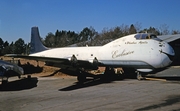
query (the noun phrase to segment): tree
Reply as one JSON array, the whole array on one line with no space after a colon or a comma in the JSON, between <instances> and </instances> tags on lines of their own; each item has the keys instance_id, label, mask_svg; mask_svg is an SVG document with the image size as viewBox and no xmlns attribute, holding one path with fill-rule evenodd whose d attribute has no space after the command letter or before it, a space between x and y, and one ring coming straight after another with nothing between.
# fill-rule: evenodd
<instances>
[{"instance_id":1,"label":"tree","mask_svg":"<svg viewBox=\"0 0 180 111\"><path fill-rule=\"evenodd\" d=\"M91 41L94 37L96 34L97 33L93 27L91 27L89 28L87 27L83 29L80 33L80 41Z\"/></svg>"},{"instance_id":2,"label":"tree","mask_svg":"<svg viewBox=\"0 0 180 111\"><path fill-rule=\"evenodd\" d=\"M10 54L11 50L11 47L10 47L8 42L6 40L3 45L2 54L2 55L9 54Z\"/></svg>"},{"instance_id":3,"label":"tree","mask_svg":"<svg viewBox=\"0 0 180 111\"><path fill-rule=\"evenodd\" d=\"M121 30L123 35L122 36L130 35L129 34L129 26L127 25L122 24L120 27Z\"/></svg>"},{"instance_id":4,"label":"tree","mask_svg":"<svg viewBox=\"0 0 180 111\"><path fill-rule=\"evenodd\" d=\"M180 34L180 31L178 30L172 30L172 34L175 35L176 34Z\"/></svg>"},{"instance_id":5,"label":"tree","mask_svg":"<svg viewBox=\"0 0 180 111\"><path fill-rule=\"evenodd\" d=\"M44 41L46 46L49 47L55 47L55 35L54 34L50 32L50 34L49 32Z\"/></svg>"},{"instance_id":6,"label":"tree","mask_svg":"<svg viewBox=\"0 0 180 111\"><path fill-rule=\"evenodd\" d=\"M5 47L9 46L9 45L8 41L5 41L3 45L3 47Z\"/></svg>"},{"instance_id":7,"label":"tree","mask_svg":"<svg viewBox=\"0 0 180 111\"><path fill-rule=\"evenodd\" d=\"M16 54L20 54L25 53L25 45L24 40L21 39L23 38L19 38L14 44L14 53Z\"/></svg>"},{"instance_id":8,"label":"tree","mask_svg":"<svg viewBox=\"0 0 180 111\"><path fill-rule=\"evenodd\" d=\"M12 52L12 47L11 46L7 46L3 48L5 49L2 50L2 53L3 55L8 54L12 54L13 50Z\"/></svg>"},{"instance_id":9,"label":"tree","mask_svg":"<svg viewBox=\"0 0 180 111\"><path fill-rule=\"evenodd\" d=\"M122 31L120 27L115 27L113 33L114 31L113 38L115 38L115 39L123 36L123 35Z\"/></svg>"},{"instance_id":10,"label":"tree","mask_svg":"<svg viewBox=\"0 0 180 111\"><path fill-rule=\"evenodd\" d=\"M133 34L137 33L136 29L132 23L129 29L129 34Z\"/></svg>"},{"instance_id":11,"label":"tree","mask_svg":"<svg viewBox=\"0 0 180 111\"><path fill-rule=\"evenodd\" d=\"M150 33L154 33L152 34L160 35L160 34L159 30L153 27L151 27L147 30L149 34Z\"/></svg>"},{"instance_id":12,"label":"tree","mask_svg":"<svg viewBox=\"0 0 180 111\"><path fill-rule=\"evenodd\" d=\"M160 33L158 29L153 27L149 27L149 29L146 28L140 31L140 33L146 33L144 32L148 33L152 33L158 35L160 35Z\"/></svg>"},{"instance_id":13,"label":"tree","mask_svg":"<svg viewBox=\"0 0 180 111\"><path fill-rule=\"evenodd\" d=\"M4 47L3 44L4 46L4 40L3 42L2 38L0 38L0 56L2 56L2 51Z\"/></svg>"},{"instance_id":14,"label":"tree","mask_svg":"<svg viewBox=\"0 0 180 111\"><path fill-rule=\"evenodd\" d=\"M134 24L134 26L137 32L140 32L141 28L142 28L141 23L137 22Z\"/></svg>"},{"instance_id":15,"label":"tree","mask_svg":"<svg viewBox=\"0 0 180 111\"><path fill-rule=\"evenodd\" d=\"M165 35L169 34L169 26L166 24L162 24L161 26L160 24L159 30L160 28L160 33L161 35Z\"/></svg>"}]
</instances>

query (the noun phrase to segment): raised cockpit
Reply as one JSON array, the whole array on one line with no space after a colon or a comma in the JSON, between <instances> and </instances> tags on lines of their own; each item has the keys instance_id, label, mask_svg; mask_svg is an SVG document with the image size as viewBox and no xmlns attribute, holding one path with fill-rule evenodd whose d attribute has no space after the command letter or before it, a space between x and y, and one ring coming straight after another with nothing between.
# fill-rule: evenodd
<instances>
[{"instance_id":1,"label":"raised cockpit","mask_svg":"<svg viewBox=\"0 0 180 111\"><path fill-rule=\"evenodd\" d=\"M155 34L145 33L139 33L134 36L137 40L148 39L154 39L160 41L162 41L158 38L157 37Z\"/></svg>"}]
</instances>

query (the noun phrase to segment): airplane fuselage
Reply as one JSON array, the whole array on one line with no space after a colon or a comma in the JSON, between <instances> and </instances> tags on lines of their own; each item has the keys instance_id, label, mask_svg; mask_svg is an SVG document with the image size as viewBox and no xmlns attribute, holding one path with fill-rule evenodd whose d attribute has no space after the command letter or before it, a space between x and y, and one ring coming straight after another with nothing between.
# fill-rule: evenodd
<instances>
[{"instance_id":1,"label":"airplane fuselage","mask_svg":"<svg viewBox=\"0 0 180 111\"><path fill-rule=\"evenodd\" d=\"M172 56L174 55L174 52L170 45L165 42L159 40L151 39L138 39L134 36L138 34L131 34L133 35L126 36L115 40L103 46L93 47L74 47L56 48L35 53L30 55L31 56L47 57L54 58L71 58L73 54L77 59L78 60L82 60L92 62L94 58L97 58L98 62L103 63L101 64L105 66L118 67L130 67L138 70L139 71L145 72L149 72L153 70L153 69L166 67L166 66L170 65L172 61L169 55Z\"/></svg>"}]
</instances>

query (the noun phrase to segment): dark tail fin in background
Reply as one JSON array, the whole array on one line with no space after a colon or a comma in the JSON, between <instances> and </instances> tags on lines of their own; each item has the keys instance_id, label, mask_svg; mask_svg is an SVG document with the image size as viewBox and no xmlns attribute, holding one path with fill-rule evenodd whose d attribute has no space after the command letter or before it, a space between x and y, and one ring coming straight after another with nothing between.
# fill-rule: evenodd
<instances>
[{"instance_id":1,"label":"dark tail fin in background","mask_svg":"<svg viewBox=\"0 0 180 111\"><path fill-rule=\"evenodd\" d=\"M48 48L43 45L40 37L38 27L32 27L31 30L31 44L30 42L31 47L30 54L36 53L39 52L46 50L48 50Z\"/></svg>"}]
</instances>

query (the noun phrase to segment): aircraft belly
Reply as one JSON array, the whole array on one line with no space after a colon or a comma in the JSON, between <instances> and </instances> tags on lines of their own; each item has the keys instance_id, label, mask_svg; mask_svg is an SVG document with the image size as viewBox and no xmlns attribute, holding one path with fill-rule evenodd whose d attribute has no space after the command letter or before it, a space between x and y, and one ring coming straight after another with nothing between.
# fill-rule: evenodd
<instances>
[{"instance_id":1,"label":"aircraft belly","mask_svg":"<svg viewBox=\"0 0 180 111\"><path fill-rule=\"evenodd\" d=\"M142 61L124 61L120 60L122 61L116 60L112 61L108 60L110 61L106 60L101 61L105 64L116 67L129 67L137 69L138 68L144 69L145 68L152 68L150 69L154 68L154 67L147 63Z\"/></svg>"}]
</instances>

